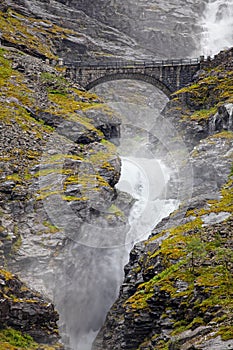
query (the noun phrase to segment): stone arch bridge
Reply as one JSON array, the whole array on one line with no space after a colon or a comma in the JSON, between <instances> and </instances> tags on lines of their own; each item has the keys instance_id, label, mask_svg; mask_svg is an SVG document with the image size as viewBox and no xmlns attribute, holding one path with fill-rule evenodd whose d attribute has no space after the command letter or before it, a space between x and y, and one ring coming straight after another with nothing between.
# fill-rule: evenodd
<instances>
[{"instance_id":1,"label":"stone arch bridge","mask_svg":"<svg viewBox=\"0 0 233 350\"><path fill-rule=\"evenodd\" d=\"M127 79L140 80L151 84L163 91L168 97L174 92L192 82L194 74L200 69L202 64L204 61L202 57L199 59L184 59L166 60L144 61L96 61L88 62L76 61L69 63L65 63L66 69L66 76L77 82L86 89L89 90L99 84L112 80Z\"/></svg>"}]
</instances>

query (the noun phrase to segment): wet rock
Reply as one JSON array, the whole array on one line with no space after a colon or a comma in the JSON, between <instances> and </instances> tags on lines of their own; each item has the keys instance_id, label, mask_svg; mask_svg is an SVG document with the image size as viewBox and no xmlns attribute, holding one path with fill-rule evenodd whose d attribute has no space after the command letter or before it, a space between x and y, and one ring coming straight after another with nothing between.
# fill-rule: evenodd
<instances>
[{"instance_id":1,"label":"wet rock","mask_svg":"<svg viewBox=\"0 0 233 350\"><path fill-rule=\"evenodd\" d=\"M233 131L233 104L229 103L221 106L218 108L218 112L209 120L209 128L211 133L218 131L218 132L224 130Z\"/></svg>"},{"instance_id":2,"label":"wet rock","mask_svg":"<svg viewBox=\"0 0 233 350\"><path fill-rule=\"evenodd\" d=\"M1 298L0 303L1 327L11 327L31 335L37 342L45 344L53 344L57 343L59 339L57 323L58 319L58 315L50 301L46 300L38 293L31 290L15 276L4 270L0 270L0 294Z\"/></svg>"},{"instance_id":3,"label":"wet rock","mask_svg":"<svg viewBox=\"0 0 233 350\"><path fill-rule=\"evenodd\" d=\"M2 182L0 185L0 191L4 193L8 193L7 194L11 193L13 188L16 186L16 182L10 180L8 181Z\"/></svg>"}]
</instances>

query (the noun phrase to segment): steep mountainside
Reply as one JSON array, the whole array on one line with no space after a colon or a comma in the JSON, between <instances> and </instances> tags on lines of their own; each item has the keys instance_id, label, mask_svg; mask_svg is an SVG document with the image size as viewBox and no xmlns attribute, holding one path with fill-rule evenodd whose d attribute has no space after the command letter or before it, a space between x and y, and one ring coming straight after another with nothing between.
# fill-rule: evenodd
<instances>
[{"instance_id":1,"label":"steep mountainside","mask_svg":"<svg viewBox=\"0 0 233 350\"><path fill-rule=\"evenodd\" d=\"M202 9L200 5L190 1L160 3L156 0L131 2L101 0L85 1L2 0L0 4L0 100L1 104L0 119L0 295L0 349L31 349L44 350L64 348L59 342L58 315L49 299L55 303L60 316L60 331L66 349L75 349L78 342L90 332L97 332L104 322L104 314L110 307L120 281L115 279L117 249L104 249L110 246L124 244L128 212L133 202L130 196L115 189L120 176L121 162L115 145L120 140L121 120L96 94L85 91L78 85L66 79L63 67L57 65L58 58L63 57L67 60L97 58L142 58L150 56L164 57L189 56L197 44L192 32L199 33L198 16ZM232 63L233 49L222 53L206 64L206 70L198 72L195 83L174 94L163 113L182 137L190 154L190 178L193 182L193 195L191 203L182 203L177 211L160 223L147 241L137 244L131 252L130 260L125 269L125 279L118 299L108 314L106 321L94 344L93 349L109 350L138 349L220 350L233 349L231 329L232 311L232 190L233 68ZM168 163L170 159L162 142L152 139L153 153ZM167 138L174 153L179 152L176 137L167 130ZM31 290L16 277L5 270L13 271L41 294ZM170 197L175 196L172 180L169 189Z\"/></svg>"},{"instance_id":2,"label":"steep mountainside","mask_svg":"<svg viewBox=\"0 0 233 350\"><path fill-rule=\"evenodd\" d=\"M0 262L3 268L19 273L28 284L48 295L55 301L60 312L64 304L66 312L77 314L76 305L70 296L76 288L76 280L71 272L79 266L79 276L83 277L80 268L84 262L86 251L76 244L83 237L75 237L82 223L87 220L90 225L96 220L102 220L103 225L113 225L116 221L125 222L124 212L112 205L112 199L116 197L114 186L120 176L120 161L114 145L107 140L118 138L120 121L106 105L94 94L83 91L80 87L64 79L63 68L47 65L41 58L55 58L53 43L56 43L57 33L67 33L64 28L47 25L37 20L17 14L2 5L0 23L3 34L3 44L10 45L0 47L0 99L1 103L0 122L1 137L0 142L1 157L0 182ZM58 318L49 303L43 302L41 297L29 293L23 293L26 287L1 269L1 291L2 295L0 307L1 316L0 327L5 328L10 327L30 335L37 341L44 344L52 343L54 348L59 339L56 322ZM1 348L18 348L23 349L40 347L30 338L26 338L10 329L2 332L3 343ZM65 326L69 332L74 323L71 319ZM75 325L74 333L87 325ZM94 320L92 327L98 327L100 320ZM40 330L40 326L43 331L40 337L35 336ZM123 196L119 201L132 200ZM98 216L100 210L104 213L102 219ZM12 340L18 338L22 340L17 342ZM34 315L38 313L39 321ZM48 36L48 26L51 30Z\"/></svg>"},{"instance_id":3,"label":"steep mountainside","mask_svg":"<svg viewBox=\"0 0 233 350\"><path fill-rule=\"evenodd\" d=\"M190 152L190 179L193 172L193 194L191 202L181 204L179 209L159 224L147 241L137 244L131 252L129 262L125 269L125 279L118 299L110 310L105 323L95 342L93 349L169 349L186 350L191 349L220 350L233 349L233 344L231 328L232 322L232 270L233 266L232 243L232 206L233 202L232 191L233 99L233 70L232 57L233 49L216 56L205 71L200 72L194 84L175 93L163 113L182 135ZM166 159L166 151L161 144L156 147L158 153ZM176 141L171 135L170 142L175 155L176 149Z\"/></svg>"},{"instance_id":4,"label":"steep mountainside","mask_svg":"<svg viewBox=\"0 0 233 350\"><path fill-rule=\"evenodd\" d=\"M57 54L68 59L85 59L91 57L105 59L116 57L123 59L137 58L142 59L147 56L165 58L188 57L195 55L194 51L199 48L199 38L201 30L200 19L205 3L196 3L192 1L179 1L175 0L165 3L158 0L138 1L129 0L125 1L100 0L94 1L81 0L75 1L53 0L49 1L37 0L22 0L18 1L10 0L4 0L5 6L9 5L18 13L39 19L30 23L30 32L38 32L38 25L42 30L39 40L45 40L45 33L55 32L58 28L52 27L51 23L64 28L70 29L70 31L62 32L57 31L56 41L54 47Z\"/></svg>"},{"instance_id":5,"label":"steep mountainside","mask_svg":"<svg viewBox=\"0 0 233 350\"><path fill-rule=\"evenodd\" d=\"M190 57L195 49L199 48L199 35L201 30L199 20L205 6L205 2L181 1L173 0L168 2L164 2L159 0L140 0L136 1L132 0L125 1L121 0L97 0L93 2L85 0L66 0L68 1L58 0L60 2L77 9L81 9L84 13L89 15L93 19L97 19L102 23L110 25L125 34L134 39L141 48L146 49L147 54L163 58L178 57Z\"/></svg>"}]
</instances>

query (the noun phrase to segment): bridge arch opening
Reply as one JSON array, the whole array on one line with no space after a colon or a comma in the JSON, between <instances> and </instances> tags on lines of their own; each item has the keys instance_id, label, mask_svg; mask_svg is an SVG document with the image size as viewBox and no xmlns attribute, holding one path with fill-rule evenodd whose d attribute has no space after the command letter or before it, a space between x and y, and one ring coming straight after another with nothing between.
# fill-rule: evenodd
<instances>
[{"instance_id":1,"label":"bridge arch opening","mask_svg":"<svg viewBox=\"0 0 233 350\"><path fill-rule=\"evenodd\" d=\"M128 73L118 73L116 74L111 74L103 76L91 82L86 86L85 87L86 90L89 90L95 87L100 84L110 81L119 80L129 80L142 81L150 84L161 90L169 99L172 92L170 90L166 85L157 79L147 75L138 73L137 74L133 73L132 74Z\"/></svg>"}]
</instances>

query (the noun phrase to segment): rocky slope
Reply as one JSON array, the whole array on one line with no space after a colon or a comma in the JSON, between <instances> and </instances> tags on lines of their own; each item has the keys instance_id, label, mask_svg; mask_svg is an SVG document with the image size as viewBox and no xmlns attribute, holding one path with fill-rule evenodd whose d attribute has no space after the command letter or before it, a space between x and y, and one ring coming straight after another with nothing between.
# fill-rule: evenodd
<instances>
[{"instance_id":1,"label":"rocky slope","mask_svg":"<svg viewBox=\"0 0 233 350\"><path fill-rule=\"evenodd\" d=\"M46 64L41 58L55 58L52 42L56 42L57 33L54 26L48 38L47 33L48 26L40 22L38 32L35 28L37 20L13 12L1 4L2 11L0 20L4 45L0 49L0 89L1 111L0 125L1 135L0 148L1 152L0 189L0 262L3 267L18 272L27 283L55 300L62 317L60 323L67 321L64 312L78 314L71 295L77 289L76 280L72 275L72 271L79 271L79 278L83 280L82 264L85 264L86 250L93 255L94 249L80 247L79 242L86 239L86 235L78 231L84 221L93 226L97 219L101 222L100 229L104 226L127 223L124 214L112 201L117 197L118 203L132 200L123 194L118 196L114 187L120 176L120 161L114 145L107 140L113 139L117 143L120 122L117 116L94 94L86 92L64 78L63 69ZM18 280L12 278L12 292L9 296L3 291L2 303L3 307L2 316L8 313L7 307L15 311L15 322L9 317L9 321L1 323L2 328L8 326L16 330L2 331L3 348L14 346L22 349L36 346L32 338L22 337L22 342L14 343L11 338L20 337L18 329L32 336L35 340L45 344L52 342L51 350L58 340L57 325L57 316L52 307L48 307L29 293L24 295L17 292L21 288L26 289ZM74 334L87 325L83 322L73 327L73 319L66 323L66 329L74 328ZM91 328L98 328L103 320L94 320ZM45 331L38 340L35 332L40 330L40 325ZM6 280L2 279L3 290L9 288ZM23 298L35 306L35 310L27 305ZM34 311L38 314L40 322L32 317ZM17 327L22 321L22 316L26 327ZM46 28L46 33L44 37L42 28ZM102 245L108 242L101 239ZM59 33L64 30L59 26ZM51 337L46 336L46 332L50 333Z\"/></svg>"},{"instance_id":2,"label":"rocky slope","mask_svg":"<svg viewBox=\"0 0 233 350\"><path fill-rule=\"evenodd\" d=\"M113 57L113 56L129 58L136 55L138 57L144 54L135 41L118 30L91 18L78 8L67 6L61 2L51 1L49 3L42 1L29 1L25 0L17 1L4 0L0 5L3 12L0 27L4 44L21 48L33 55L41 57L48 57L52 59L59 57L63 57L67 60L76 60L103 57ZM21 46L24 44L25 34L28 38L28 45ZM41 43L38 49L36 43Z\"/></svg>"},{"instance_id":3,"label":"rocky slope","mask_svg":"<svg viewBox=\"0 0 233 350\"><path fill-rule=\"evenodd\" d=\"M121 1L99 0L94 2L85 0L73 1L54 0L50 1L36 0L31 1L25 0L16 1L12 0L4 0L1 6L5 11L9 6L14 9L13 21L9 13L9 23L14 22L18 26L24 21L17 13L29 17L30 36L37 36L40 41L50 42L53 54L63 56L66 60L96 58L106 59L116 57L122 59L153 57L166 58L176 58L195 56L195 51L199 46L199 36L201 31L200 16L202 15L205 3L196 3L192 1L179 1L175 0L168 3L164 3L158 0L142 1ZM13 31L4 37L5 41L20 45L20 37L14 34L15 28L10 27ZM52 38L51 33L57 34Z\"/></svg>"},{"instance_id":4,"label":"rocky slope","mask_svg":"<svg viewBox=\"0 0 233 350\"><path fill-rule=\"evenodd\" d=\"M233 349L233 343L231 331L232 317L232 202L232 148L233 142L232 57L233 49L216 56L207 69L199 73L194 84L177 92L164 110L164 114L182 135L190 152L190 179L193 171L193 190L192 201L188 203L183 202L178 210L159 224L147 241L137 244L131 252L129 262L125 268L125 279L118 299L108 313L105 324L93 345L93 349L177 349L181 350L194 349ZM166 151L157 142L156 151L166 159ZM176 153L176 140L171 135L170 143Z\"/></svg>"},{"instance_id":5,"label":"rocky slope","mask_svg":"<svg viewBox=\"0 0 233 350\"><path fill-rule=\"evenodd\" d=\"M25 348L33 350L34 349L46 349L45 344L50 344L51 349L63 349L62 345L58 343L59 337L57 324L58 318L58 314L54 309L53 305L49 301L44 299L39 293L31 290L15 276L3 270L0 270L0 293L1 297L0 310L1 317L0 344L0 349L8 349Z\"/></svg>"},{"instance_id":6,"label":"rocky slope","mask_svg":"<svg viewBox=\"0 0 233 350\"><path fill-rule=\"evenodd\" d=\"M199 34L201 30L199 19L203 12L205 6L205 2L196 3L192 1L180 1L174 0L165 3L159 0L143 0L135 1L131 0L127 1L120 0L116 1L108 0L98 0L94 2L89 2L85 0L69 1L57 1L81 10L93 19L97 19L102 23L110 25L135 40L142 49L146 49L146 53L155 57L167 58L184 57L190 57L194 50L198 49L199 39Z\"/></svg>"},{"instance_id":7,"label":"rocky slope","mask_svg":"<svg viewBox=\"0 0 233 350\"><path fill-rule=\"evenodd\" d=\"M102 265L109 267L110 274L116 264L113 250L95 250L113 243L124 243L124 229L127 222L124 211L118 209L121 204L129 209L131 198L116 192L114 185L119 180L120 162L115 147L109 140L116 142L120 134L120 119L94 94L88 93L64 78L64 70L55 63L60 55L66 59L96 57L144 57L149 54L150 44L156 49L156 55L161 57L189 55L196 41L184 40L179 34L182 27L189 33L196 27L197 18L190 20L192 13L186 6L189 2L181 3L185 11L174 11L173 3L167 7L156 2L152 9L145 1L137 4L130 15L128 5L119 2L120 8L113 3L98 1L90 7L87 2L57 1L15 1L3 0L0 5L0 28L3 46L0 51L1 156L0 185L0 258L2 266L20 274L23 279L55 301L61 316L62 331L73 339L72 347L77 346L77 339L90 330L97 331L103 321L103 316L93 317L93 309L95 315L110 307L109 289L114 291L118 282L113 277L110 288L103 283L109 277L98 273ZM232 225L232 181L230 177L232 150L232 50L219 56L210 64L208 72L200 72L195 84L175 94L164 112L184 138L191 154L194 188L192 203L184 203L179 210L159 225L148 241L137 245L131 253L131 259L125 270L126 276L119 299L108 315L106 323L96 341L95 349L231 349L230 320L232 316L231 295L231 276L232 262L230 252ZM1 270L2 315L7 318L5 305L12 309L12 318L5 320L2 325L0 348L43 348L33 340L48 344L52 342L51 349L57 346L57 315L52 306L40 296L29 290L16 278ZM149 30L157 15L159 26L163 25L163 17L172 14L173 21L163 37L160 27ZM138 28L144 37L148 32L148 44L142 47L142 38L138 38ZM167 159L162 144L156 143L156 152ZM28 321L35 310L41 314L43 319ZM138 25L143 11L146 19L144 28ZM176 140L171 134L170 144L176 153ZM93 19L100 4L106 11L98 12L98 21ZM99 290L99 295L93 299L92 290ZM21 323L24 316L24 329L18 328L17 324ZM53 60L52 65L45 64L45 58ZM169 43L170 49L166 53L164 43ZM107 22L113 9L112 23ZM85 221L87 230L80 230ZM68 349L69 339L63 338ZM122 29L122 15L126 25ZM43 325L49 320L47 330ZM171 182L170 194L174 195ZM174 22L179 23L175 31Z\"/></svg>"}]
</instances>

